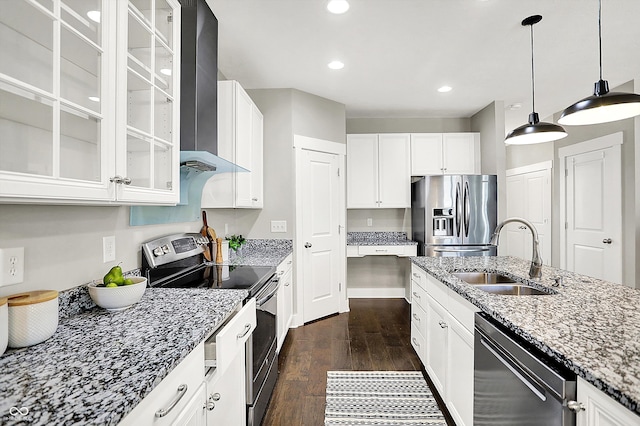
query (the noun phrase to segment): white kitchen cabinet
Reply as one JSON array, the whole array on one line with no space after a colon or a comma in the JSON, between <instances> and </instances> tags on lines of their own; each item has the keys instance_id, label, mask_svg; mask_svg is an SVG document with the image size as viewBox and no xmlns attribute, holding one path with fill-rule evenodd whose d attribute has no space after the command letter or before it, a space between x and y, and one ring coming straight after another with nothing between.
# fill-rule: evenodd
<instances>
[{"instance_id":1,"label":"white kitchen cabinet","mask_svg":"<svg viewBox=\"0 0 640 426\"><path fill-rule=\"evenodd\" d=\"M409 257L417 255L417 245L412 245L363 245L359 246L355 245L347 245L347 257L361 257L374 255L377 256L386 256Z\"/></svg>"},{"instance_id":2,"label":"white kitchen cabinet","mask_svg":"<svg viewBox=\"0 0 640 426\"><path fill-rule=\"evenodd\" d=\"M479 309L442 283L429 275L416 265L412 265L411 277L412 305L411 339L416 352L420 355L416 343L421 343L420 339L424 340L424 358L421 359L436 389L444 401L456 424L469 426L473 424L474 339L473 341L474 315Z\"/></svg>"},{"instance_id":3,"label":"white kitchen cabinet","mask_svg":"<svg viewBox=\"0 0 640 426\"><path fill-rule=\"evenodd\" d=\"M201 343L164 378L118 425L123 426L151 425L156 426L172 425L181 415L183 419L187 417L186 411L195 413L198 404L192 402L193 397L198 393L199 388L204 380L204 343ZM161 417L155 416L161 410L169 410L166 414ZM201 412L204 405L204 397L199 406ZM177 399L179 401L170 409L172 402Z\"/></svg>"},{"instance_id":4,"label":"white kitchen cabinet","mask_svg":"<svg viewBox=\"0 0 640 426\"><path fill-rule=\"evenodd\" d=\"M111 204L175 204L179 199L179 66L180 6L177 0L158 0L141 9L143 2L117 2L96 0L92 2L61 1L59 7L36 2L19 2L4 9L0 17L0 38L11 41L0 45L3 60L0 66L0 132L4 134L0 162L0 199L4 202L37 202Z\"/></svg>"},{"instance_id":5,"label":"white kitchen cabinet","mask_svg":"<svg viewBox=\"0 0 640 426\"><path fill-rule=\"evenodd\" d=\"M447 174L480 174L480 138L479 133L416 133L411 135L411 176Z\"/></svg>"},{"instance_id":6,"label":"white kitchen cabinet","mask_svg":"<svg viewBox=\"0 0 640 426\"><path fill-rule=\"evenodd\" d=\"M347 208L409 208L411 203L410 184L410 134L353 134L347 136Z\"/></svg>"},{"instance_id":7,"label":"white kitchen cabinet","mask_svg":"<svg viewBox=\"0 0 640 426\"><path fill-rule=\"evenodd\" d=\"M173 422L172 426L206 426L207 416L206 407L204 402L206 399L206 385L204 381L198 388L193 396L179 414L175 421Z\"/></svg>"},{"instance_id":8,"label":"white kitchen cabinet","mask_svg":"<svg viewBox=\"0 0 640 426\"><path fill-rule=\"evenodd\" d=\"M203 208L263 208L263 116L250 97L236 80L218 81L218 156L231 162L247 170L234 173L227 173L215 175L207 181L204 187L201 204Z\"/></svg>"},{"instance_id":9,"label":"white kitchen cabinet","mask_svg":"<svg viewBox=\"0 0 640 426\"><path fill-rule=\"evenodd\" d=\"M215 337L216 368L208 373L206 377L207 396L206 400L207 416L207 425L213 426L222 425L234 425L241 426L246 424L245 363L245 346L246 342L256 326L256 299L251 299L224 327Z\"/></svg>"},{"instance_id":10,"label":"white kitchen cabinet","mask_svg":"<svg viewBox=\"0 0 640 426\"><path fill-rule=\"evenodd\" d=\"M279 352L285 340L292 321L293 313L293 258L291 253L278 266L276 272L279 278L278 300L277 313L277 352Z\"/></svg>"},{"instance_id":11,"label":"white kitchen cabinet","mask_svg":"<svg viewBox=\"0 0 640 426\"><path fill-rule=\"evenodd\" d=\"M640 426L640 416L623 406L601 391L583 379L579 377L577 383L577 401L581 403L585 410L577 412L576 426Z\"/></svg>"}]
</instances>

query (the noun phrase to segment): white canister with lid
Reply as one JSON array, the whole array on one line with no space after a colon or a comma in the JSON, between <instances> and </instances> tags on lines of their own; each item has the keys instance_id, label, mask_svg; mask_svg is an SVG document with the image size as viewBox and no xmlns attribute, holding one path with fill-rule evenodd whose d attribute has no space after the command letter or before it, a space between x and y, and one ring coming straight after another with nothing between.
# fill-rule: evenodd
<instances>
[{"instance_id":1,"label":"white canister with lid","mask_svg":"<svg viewBox=\"0 0 640 426\"><path fill-rule=\"evenodd\" d=\"M58 292L54 290L40 290L16 294L8 297L8 321L9 325L8 342L8 347L17 348L31 346L43 342L54 334L58 325Z\"/></svg>"},{"instance_id":2,"label":"white canister with lid","mask_svg":"<svg viewBox=\"0 0 640 426\"><path fill-rule=\"evenodd\" d=\"M8 341L8 311L7 298L0 298L0 356L4 353L7 347Z\"/></svg>"}]
</instances>

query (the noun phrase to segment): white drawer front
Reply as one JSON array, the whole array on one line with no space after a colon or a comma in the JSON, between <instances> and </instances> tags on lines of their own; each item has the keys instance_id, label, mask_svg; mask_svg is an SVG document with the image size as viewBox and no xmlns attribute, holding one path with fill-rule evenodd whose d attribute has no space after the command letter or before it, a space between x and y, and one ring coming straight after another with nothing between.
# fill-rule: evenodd
<instances>
[{"instance_id":1,"label":"white drawer front","mask_svg":"<svg viewBox=\"0 0 640 426\"><path fill-rule=\"evenodd\" d=\"M411 329L411 344L424 365L426 363L425 359L426 349L426 343L424 338L415 325L412 322Z\"/></svg>"},{"instance_id":2,"label":"white drawer front","mask_svg":"<svg viewBox=\"0 0 640 426\"><path fill-rule=\"evenodd\" d=\"M411 307L411 324L416 327L423 337L423 339L426 335L426 322L427 318L426 311L418 304L414 303Z\"/></svg>"},{"instance_id":3,"label":"white drawer front","mask_svg":"<svg viewBox=\"0 0 640 426\"><path fill-rule=\"evenodd\" d=\"M289 254L278 266L276 270L276 273L278 277L279 277L283 276L286 272L292 268L293 261L292 258L292 254Z\"/></svg>"},{"instance_id":4,"label":"white drawer front","mask_svg":"<svg viewBox=\"0 0 640 426\"><path fill-rule=\"evenodd\" d=\"M427 276L427 280L426 289L427 293L443 307L447 310L449 309L449 304L448 302L450 289L446 285L441 282L430 276Z\"/></svg>"},{"instance_id":5,"label":"white drawer front","mask_svg":"<svg viewBox=\"0 0 640 426\"><path fill-rule=\"evenodd\" d=\"M427 304L427 295L424 289L423 289L414 282L412 282L411 291L411 301L412 305L416 303L424 310L426 310Z\"/></svg>"},{"instance_id":6,"label":"white drawer front","mask_svg":"<svg viewBox=\"0 0 640 426\"><path fill-rule=\"evenodd\" d=\"M427 276L426 272L417 266L413 264L412 263L411 272L411 277L412 281L416 282L419 286L426 290L426 284Z\"/></svg>"},{"instance_id":7,"label":"white drawer front","mask_svg":"<svg viewBox=\"0 0 640 426\"><path fill-rule=\"evenodd\" d=\"M216 342L217 368L223 372L239 350L243 348L245 343L256 327L256 301L252 298L224 327L224 328L217 333Z\"/></svg>"},{"instance_id":8,"label":"white drawer front","mask_svg":"<svg viewBox=\"0 0 640 426\"><path fill-rule=\"evenodd\" d=\"M363 256L370 255L396 255L396 256L404 254L404 246L359 246L359 255Z\"/></svg>"}]
</instances>

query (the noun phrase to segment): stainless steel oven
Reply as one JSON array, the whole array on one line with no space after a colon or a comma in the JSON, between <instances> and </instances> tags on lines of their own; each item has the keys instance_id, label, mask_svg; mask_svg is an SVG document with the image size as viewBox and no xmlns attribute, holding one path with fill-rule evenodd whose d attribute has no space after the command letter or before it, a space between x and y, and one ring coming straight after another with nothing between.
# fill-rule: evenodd
<instances>
[{"instance_id":1,"label":"stainless steel oven","mask_svg":"<svg viewBox=\"0 0 640 426\"><path fill-rule=\"evenodd\" d=\"M249 291L248 299L256 298L256 327L246 344L246 380L247 426L260 425L264 415L277 379L278 371L276 336L277 324L277 293L279 284L274 267L266 266L234 265L219 265L205 261L203 253L207 240L199 234L187 233L166 236L144 243L142 247L143 256L142 261L143 274L148 277L149 287L232 289L243 289Z\"/></svg>"},{"instance_id":2,"label":"stainless steel oven","mask_svg":"<svg viewBox=\"0 0 640 426\"><path fill-rule=\"evenodd\" d=\"M247 380L246 394L247 404L247 426L260 425L265 413L278 376L278 356L276 351L277 309L277 293L279 285L279 279L274 275L270 279L256 295L256 317L257 321L256 328L246 344L247 368L246 372Z\"/></svg>"},{"instance_id":3,"label":"stainless steel oven","mask_svg":"<svg viewBox=\"0 0 640 426\"><path fill-rule=\"evenodd\" d=\"M576 424L576 413L571 409L576 409L576 374L541 355L535 356L536 350L514 336L501 326L493 323L486 314L478 313L475 318L474 375L474 426L505 425L532 426L571 426Z\"/></svg>"}]
</instances>

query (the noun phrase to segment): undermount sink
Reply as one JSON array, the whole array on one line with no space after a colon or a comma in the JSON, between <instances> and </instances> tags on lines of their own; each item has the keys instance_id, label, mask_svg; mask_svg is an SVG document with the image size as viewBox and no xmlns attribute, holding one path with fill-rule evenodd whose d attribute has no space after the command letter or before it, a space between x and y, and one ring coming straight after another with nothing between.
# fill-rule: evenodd
<instances>
[{"instance_id":1,"label":"undermount sink","mask_svg":"<svg viewBox=\"0 0 640 426\"><path fill-rule=\"evenodd\" d=\"M478 272L459 272L457 273L452 273L452 275L471 285L499 284L500 283L515 283L516 281L511 278L498 273Z\"/></svg>"},{"instance_id":2,"label":"undermount sink","mask_svg":"<svg viewBox=\"0 0 640 426\"><path fill-rule=\"evenodd\" d=\"M548 292L520 283L509 277L498 273L482 272L457 272L452 275L469 284L483 291L494 294L505 295L548 295L553 293Z\"/></svg>"},{"instance_id":3,"label":"undermount sink","mask_svg":"<svg viewBox=\"0 0 640 426\"><path fill-rule=\"evenodd\" d=\"M517 296L524 295L550 295L550 293L545 292L536 288L530 286L518 284L491 284L487 285L478 285L475 287L489 293L503 295L513 295Z\"/></svg>"}]
</instances>

